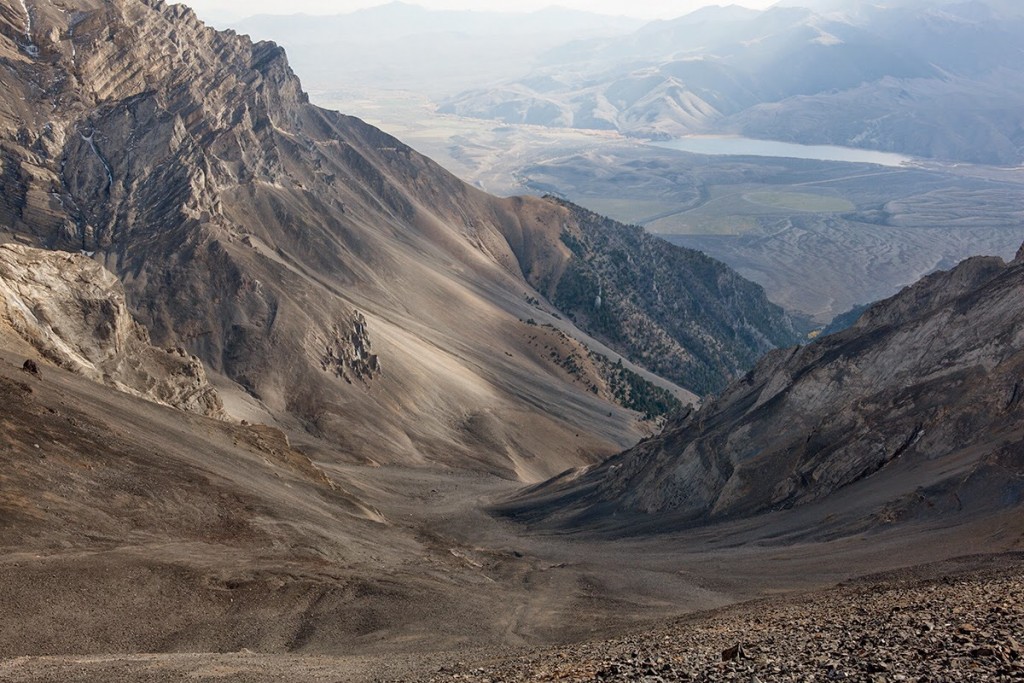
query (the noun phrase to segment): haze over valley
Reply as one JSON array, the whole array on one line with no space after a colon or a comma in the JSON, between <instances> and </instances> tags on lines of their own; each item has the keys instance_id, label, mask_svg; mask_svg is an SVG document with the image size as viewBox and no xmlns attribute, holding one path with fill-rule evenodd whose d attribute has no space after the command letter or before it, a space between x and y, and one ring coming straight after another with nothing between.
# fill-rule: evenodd
<instances>
[{"instance_id":1,"label":"haze over valley","mask_svg":"<svg viewBox=\"0 0 1024 683\"><path fill-rule=\"evenodd\" d=\"M335 16L255 16L216 31L186 6L158 0L0 0L0 679L14 681L344 681L1011 680L1024 676L1024 399L1024 234L1017 41L1024 15L1012 2L812 2L813 7L711 8L656 23L562 8L526 13L426 9L398 3Z\"/></svg>"}]
</instances>

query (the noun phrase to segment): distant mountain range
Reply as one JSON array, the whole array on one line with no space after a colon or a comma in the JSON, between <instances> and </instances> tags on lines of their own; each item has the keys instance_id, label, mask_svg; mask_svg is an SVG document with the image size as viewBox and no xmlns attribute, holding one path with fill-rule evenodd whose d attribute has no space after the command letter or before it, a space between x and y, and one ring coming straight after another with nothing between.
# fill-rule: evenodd
<instances>
[{"instance_id":1,"label":"distant mountain range","mask_svg":"<svg viewBox=\"0 0 1024 683\"><path fill-rule=\"evenodd\" d=\"M898 152L920 157L997 164L1016 164L1024 160L1024 56L1019 39L1024 33L1024 15L1016 4L994 0L937 3L909 1L892 3L822 2L811 8L781 5L761 12L737 7L708 7L675 20L651 23L626 36L577 41L549 51L528 75L496 86L467 91L442 102L441 112L510 122L614 130L643 137L674 137L696 133L730 133L811 144L831 144Z\"/></svg>"},{"instance_id":2,"label":"distant mountain range","mask_svg":"<svg viewBox=\"0 0 1024 683\"><path fill-rule=\"evenodd\" d=\"M484 83L515 77L534 64L540 54L570 40L624 34L644 24L641 20L609 16L554 7L530 13L514 12L432 10L399 1L350 13L326 16L294 15L257 15L231 24L234 28L257 39L275 40L288 50L290 64L303 78L307 88L330 90L363 87L409 90L444 95Z\"/></svg>"}]
</instances>

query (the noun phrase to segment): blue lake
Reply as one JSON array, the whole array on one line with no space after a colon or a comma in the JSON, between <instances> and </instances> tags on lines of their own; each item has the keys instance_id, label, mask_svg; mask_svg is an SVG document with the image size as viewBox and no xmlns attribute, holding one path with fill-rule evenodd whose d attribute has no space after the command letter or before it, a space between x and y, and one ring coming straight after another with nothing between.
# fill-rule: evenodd
<instances>
[{"instance_id":1,"label":"blue lake","mask_svg":"<svg viewBox=\"0 0 1024 683\"><path fill-rule=\"evenodd\" d=\"M896 167L912 162L913 158L898 154L837 146L819 145L805 145L776 141L753 139L736 136L689 136L668 141L650 143L655 146L693 153L712 155L776 157L873 164Z\"/></svg>"}]
</instances>

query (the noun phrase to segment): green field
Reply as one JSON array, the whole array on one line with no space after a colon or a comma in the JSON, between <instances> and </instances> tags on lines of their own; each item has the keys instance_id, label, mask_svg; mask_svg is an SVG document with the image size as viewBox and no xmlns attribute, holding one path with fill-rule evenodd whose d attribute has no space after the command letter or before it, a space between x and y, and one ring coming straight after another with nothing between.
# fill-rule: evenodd
<instances>
[{"instance_id":1,"label":"green field","mask_svg":"<svg viewBox=\"0 0 1024 683\"><path fill-rule=\"evenodd\" d=\"M653 216L686 210L685 205L679 201L651 201L632 198L610 197L601 198L583 197L573 197L573 201L595 212L615 219L628 224L641 223Z\"/></svg>"},{"instance_id":2,"label":"green field","mask_svg":"<svg viewBox=\"0 0 1024 683\"><path fill-rule=\"evenodd\" d=\"M793 211L817 213L836 213L852 211L856 208L853 203L843 198L827 195L793 192L761 191L746 194L742 197L748 202L768 207Z\"/></svg>"},{"instance_id":3,"label":"green field","mask_svg":"<svg viewBox=\"0 0 1024 683\"><path fill-rule=\"evenodd\" d=\"M759 227L756 217L740 215L698 215L687 213L682 213L663 218L649 223L645 227L651 232L657 234L682 235L741 235L756 231Z\"/></svg>"},{"instance_id":4,"label":"green field","mask_svg":"<svg viewBox=\"0 0 1024 683\"><path fill-rule=\"evenodd\" d=\"M589 198L576 200L589 208L627 223L640 222L653 232L663 234L743 235L758 230L758 217L775 217L798 213L844 213L856 210L855 204L842 197L826 194L768 189L754 185L715 185L707 187L707 200L695 207L688 208L684 202L621 197L612 195L601 198Z\"/></svg>"}]
</instances>

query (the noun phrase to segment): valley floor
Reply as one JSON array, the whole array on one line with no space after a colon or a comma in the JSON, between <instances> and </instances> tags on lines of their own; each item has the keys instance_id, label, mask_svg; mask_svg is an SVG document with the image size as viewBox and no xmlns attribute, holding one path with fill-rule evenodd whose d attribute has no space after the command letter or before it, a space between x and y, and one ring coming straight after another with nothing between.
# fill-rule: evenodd
<instances>
[{"instance_id":1,"label":"valley floor","mask_svg":"<svg viewBox=\"0 0 1024 683\"><path fill-rule=\"evenodd\" d=\"M800 681L820 680L923 681L1024 680L1024 648L1019 641L1024 631L1024 557L1007 555L994 558L976 558L842 584L826 591L761 600L711 612L696 614L644 633L608 641L581 644L507 659L445 668L426 680L554 681L717 681L721 680Z\"/></svg>"},{"instance_id":2,"label":"valley floor","mask_svg":"<svg viewBox=\"0 0 1024 683\"><path fill-rule=\"evenodd\" d=\"M417 655L342 657L262 655L249 652L210 654L156 654L68 657L18 658L0 662L0 677L7 681L147 681L182 680L213 681L460 681L800 681L823 680L893 681L1024 681L1024 554L1005 554L996 556L977 556L846 582L829 589L770 597L716 610L696 613L647 630L609 640L583 642L550 649L468 650Z\"/></svg>"},{"instance_id":3,"label":"valley floor","mask_svg":"<svg viewBox=\"0 0 1024 683\"><path fill-rule=\"evenodd\" d=\"M0 681L273 681L592 680L600 671L630 681L652 664L665 681L733 673L743 680L779 680L784 666L793 679L825 678L830 667L862 680L855 666L886 665L871 675L960 667L963 671L1020 674L1018 646L1003 635L1023 632L1024 520L1018 508L907 518L898 523L864 520L862 505L874 510L892 494L883 487L851 486L820 504L674 533L643 533L627 538L542 531L487 514L487 507L514 492L520 484L490 475L431 466L368 466L345 462L333 445L293 432L293 445L314 462L272 447L265 433L148 404L49 366L36 378L20 370L24 357L0 352L0 418L9 438L0 450L4 533L0 557ZM748 657L721 665L721 651L742 641ZM882 571L900 572L881 579L834 587Z\"/></svg>"}]
</instances>

